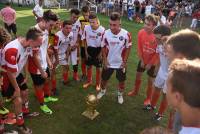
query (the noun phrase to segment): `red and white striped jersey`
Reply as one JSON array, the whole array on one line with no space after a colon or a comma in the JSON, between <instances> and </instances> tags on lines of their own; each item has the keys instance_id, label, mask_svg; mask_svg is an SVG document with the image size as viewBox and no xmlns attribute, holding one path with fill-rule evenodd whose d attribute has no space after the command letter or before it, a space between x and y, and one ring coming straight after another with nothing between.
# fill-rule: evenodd
<instances>
[{"instance_id":1,"label":"red and white striped jersey","mask_svg":"<svg viewBox=\"0 0 200 134\"><path fill-rule=\"evenodd\" d=\"M109 64L108 68L120 68L121 64L122 65L124 58L124 56L126 48L128 48L132 46L132 42L131 35L129 32L124 29L121 29L119 33L116 35L112 33L110 29L109 29L107 30L106 30L103 36L103 39L101 45L103 47L106 49L107 60Z\"/></svg>"}]
</instances>

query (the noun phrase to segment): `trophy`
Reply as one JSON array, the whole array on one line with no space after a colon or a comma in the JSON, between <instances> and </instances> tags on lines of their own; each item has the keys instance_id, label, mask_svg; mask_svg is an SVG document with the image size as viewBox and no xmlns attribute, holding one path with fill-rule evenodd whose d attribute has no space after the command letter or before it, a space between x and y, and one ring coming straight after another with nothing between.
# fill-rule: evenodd
<instances>
[{"instance_id":1,"label":"trophy","mask_svg":"<svg viewBox=\"0 0 200 134\"><path fill-rule=\"evenodd\" d=\"M91 94L87 96L86 99L87 108L86 111L83 112L82 115L92 120L96 118L99 114L99 112L97 112L95 108L96 108L98 101L97 97L95 95Z\"/></svg>"}]
</instances>

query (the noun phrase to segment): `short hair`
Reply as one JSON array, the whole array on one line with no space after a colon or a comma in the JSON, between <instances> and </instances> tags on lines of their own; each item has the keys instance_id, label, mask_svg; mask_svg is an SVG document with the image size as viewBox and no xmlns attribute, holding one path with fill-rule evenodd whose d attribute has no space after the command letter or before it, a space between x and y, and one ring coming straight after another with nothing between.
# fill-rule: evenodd
<instances>
[{"instance_id":1,"label":"short hair","mask_svg":"<svg viewBox=\"0 0 200 134\"><path fill-rule=\"evenodd\" d=\"M191 106L194 107L200 108L200 89L199 85L200 79L200 59L193 60L181 59L175 59L171 64L169 68L169 71L172 76L170 80L169 81L171 84L172 88L172 92L176 91L183 95L183 96L185 103L186 103Z\"/></svg>"},{"instance_id":2,"label":"short hair","mask_svg":"<svg viewBox=\"0 0 200 134\"><path fill-rule=\"evenodd\" d=\"M58 20L58 16L53 12L50 10L48 10L43 13L43 19L46 21L48 21L52 20L53 21L57 21Z\"/></svg>"},{"instance_id":3,"label":"short hair","mask_svg":"<svg viewBox=\"0 0 200 134\"><path fill-rule=\"evenodd\" d=\"M91 12L89 16L89 19L94 19L98 18L96 14L97 13Z\"/></svg>"},{"instance_id":4,"label":"short hair","mask_svg":"<svg viewBox=\"0 0 200 134\"><path fill-rule=\"evenodd\" d=\"M81 12L88 13L86 12L90 12L90 8L87 6L83 6L81 10Z\"/></svg>"},{"instance_id":5,"label":"short hair","mask_svg":"<svg viewBox=\"0 0 200 134\"><path fill-rule=\"evenodd\" d=\"M145 19L146 20L153 23L153 25L157 25L158 20L157 19L155 15L154 14L150 14L146 16Z\"/></svg>"},{"instance_id":6,"label":"short hair","mask_svg":"<svg viewBox=\"0 0 200 134\"><path fill-rule=\"evenodd\" d=\"M63 22L62 26L65 27L67 25L72 25L72 22L70 20L67 20L63 21Z\"/></svg>"},{"instance_id":7,"label":"short hair","mask_svg":"<svg viewBox=\"0 0 200 134\"><path fill-rule=\"evenodd\" d=\"M77 9L71 9L70 14L72 14L79 15L80 13L81 12Z\"/></svg>"},{"instance_id":8,"label":"short hair","mask_svg":"<svg viewBox=\"0 0 200 134\"><path fill-rule=\"evenodd\" d=\"M6 6L10 6L11 5L10 2L6 2L5 4Z\"/></svg>"},{"instance_id":9,"label":"short hair","mask_svg":"<svg viewBox=\"0 0 200 134\"><path fill-rule=\"evenodd\" d=\"M166 25L160 25L156 27L155 27L154 31L153 29L154 34L161 34L161 36L169 36L171 34L171 30L170 27L169 27Z\"/></svg>"},{"instance_id":10,"label":"short hair","mask_svg":"<svg viewBox=\"0 0 200 134\"><path fill-rule=\"evenodd\" d=\"M185 29L173 34L170 36L169 37L166 43L166 44L171 45L173 50L175 53L179 53L183 55L185 58L190 59L200 58L200 38L199 34L191 30L187 29Z\"/></svg>"},{"instance_id":11,"label":"short hair","mask_svg":"<svg viewBox=\"0 0 200 134\"><path fill-rule=\"evenodd\" d=\"M117 12L113 12L112 14L111 12L110 19L110 20L114 21L121 20L121 15Z\"/></svg>"},{"instance_id":12,"label":"short hair","mask_svg":"<svg viewBox=\"0 0 200 134\"><path fill-rule=\"evenodd\" d=\"M7 30L6 30L2 27L0 27L0 45L6 44L10 42L11 40L11 36L8 32Z\"/></svg>"},{"instance_id":13,"label":"short hair","mask_svg":"<svg viewBox=\"0 0 200 134\"><path fill-rule=\"evenodd\" d=\"M34 27L32 27L27 31L26 36L26 40L36 40L39 36L43 36L42 32Z\"/></svg>"},{"instance_id":14,"label":"short hair","mask_svg":"<svg viewBox=\"0 0 200 134\"><path fill-rule=\"evenodd\" d=\"M158 126L150 128L148 128L144 129L140 134L175 134L173 132L165 128Z\"/></svg>"}]
</instances>

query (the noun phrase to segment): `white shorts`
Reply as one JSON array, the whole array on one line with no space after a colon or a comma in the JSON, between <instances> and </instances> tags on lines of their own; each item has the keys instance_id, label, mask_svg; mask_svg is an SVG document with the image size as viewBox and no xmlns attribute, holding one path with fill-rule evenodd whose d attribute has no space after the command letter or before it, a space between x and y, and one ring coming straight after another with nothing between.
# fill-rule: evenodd
<instances>
[{"instance_id":1,"label":"white shorts","mask_svg":"<svg viewBox=\"0 0 200 134\"><path fill-rule=\"evenodd\" d=\"M192 22L190 26L192 28L196 28L198 22L197 19L192 19Z\"/></svg>"},{"instance_id":2,"label":"white shorts","mask_svg":"<svg viewBox=\"0 0 200 134\"><path fill-rule=\"evenodd\" d=\"M154 82L154 86L160 89L162 89L163 93L166 93L167 88L166 87L166 79L165 79L161 77L160 76L159 72L156 77Z\"/></svg>"},{"instance_id":3,"label":"white shorts","mask_svg":"<svg viewBox=\"0 0 200 134\"><path fill-rule=\"evenodd\" d=\"M71 63L73 65L77 65L77 59L78 61L77 56L77 49L73 51L72 51L69 57L69 63Z\"/></svg>"},{"instance_id":4,"label":"white shorts","mask_svg":"<svg viewBox=\"0 0 200 134\"><path fill-rule=\"evenodd\" d=\"M66 57L66 55L64 54L65 55L61 55L57 56L59 57L59 65L69 65L70 61L69 63L69 59L67 62Z\"/></svg>"}]
</instances>

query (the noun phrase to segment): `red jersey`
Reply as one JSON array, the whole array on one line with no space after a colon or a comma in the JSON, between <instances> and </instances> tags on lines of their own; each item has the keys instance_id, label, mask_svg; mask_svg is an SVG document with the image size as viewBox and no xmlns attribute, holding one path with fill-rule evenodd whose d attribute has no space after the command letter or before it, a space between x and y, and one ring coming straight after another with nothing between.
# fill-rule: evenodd
<instances>
[{"instance_id":1,"label":"red jersey","mask_svg":"<svg viewBox=\"0 0 200 134\"><path fill-rule=\"evenodd\" d=\"M157 45L156 40L156 39L153 33L148 34L144 29L143 29L139 31L138 36L138 50L137 48L139 58L145 63L143 64L148 64L153 65L157 64L157 63L159 59L159 57L157 53L156 52Z\"/></svg>"}]
</instances>

